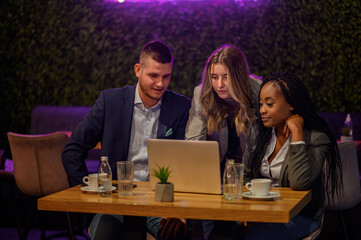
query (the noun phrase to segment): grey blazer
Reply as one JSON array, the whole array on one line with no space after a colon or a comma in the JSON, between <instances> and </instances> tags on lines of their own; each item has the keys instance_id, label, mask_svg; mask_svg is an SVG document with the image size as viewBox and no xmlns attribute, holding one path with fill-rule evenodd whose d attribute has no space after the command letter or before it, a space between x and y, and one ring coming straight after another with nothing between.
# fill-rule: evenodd
<instances>
[{"instance_id":1,"label":"grey blazer","mask_svg":"<svg viewBox=\"0 0 361 240\"><path fill-rule=\"evenodd\" d=\"M323 168L325 158L328 156L330 149L330 141L326 134L313 130L304 130L304 134L305 144L291 145L290 146L281 168L279 183L280 183L280 187L290 187L294 190L312 190L312 198L310 202L300 213L302 215L311 219L320 220L323 212L323 203L320 190L321 182L321 172ZM259 133L257 127L253 126L250 131L249 137L247 143L245 152L243 156L243 161L245 165L244 180L244 184L255 178L262 178L260 172L254 176L253 176L250 164L251 157L256 148L257 140ZM263 151L267 151L265 146Z\"/></svg>"},{"instance_id":2,"label":"grey blazer","mask_svg":"<svg viewBox=\"0 0 361 240\"><path fill-rule=\"evenodd\" d=\"M220 132L215 132L211 135L207 135L206 130L206 118L202 115L203 109L200 99L202 85L198 85L200 86L195 87L192 101L192 105L189 113L189 117L186 128L185 133L185 138L188 140L211 140L219 142L220 159L221 163L224 158L227 152L228 146L228 129L226 120L223 120L222 125ZM258 101L258 95L260 87L262 81L256 78L250 77L250 83L252 94L252 103L254 107ZM238 136L240 140L240 144L243 154L247 140L247 136L243 135Z\"/></svg>"}]
</instances>

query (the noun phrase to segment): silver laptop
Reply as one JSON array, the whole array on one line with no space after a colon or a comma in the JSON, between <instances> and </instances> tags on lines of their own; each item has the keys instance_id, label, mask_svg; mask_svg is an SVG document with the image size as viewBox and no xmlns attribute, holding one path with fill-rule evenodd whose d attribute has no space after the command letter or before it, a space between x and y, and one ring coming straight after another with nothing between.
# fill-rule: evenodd
<instances>
[{"instance_id":1,"label":"silver laptop","mask_svg":"<svg viewBox=\"0 0 361 240\"><path fill-rule=\"evenodd\" d=\"M172 182L174 185L174 190L178 192L203 193L212 194L222 194L221 185L219 151L218 141L202 141L180 140L150 139L147 141L148 156L149 175L152 188L154 191L155 185L159 181L156 177L152 176L152 169L157 169L158 167L169 166L171 173L168 182Z\"/></svg>"}]
</instances>

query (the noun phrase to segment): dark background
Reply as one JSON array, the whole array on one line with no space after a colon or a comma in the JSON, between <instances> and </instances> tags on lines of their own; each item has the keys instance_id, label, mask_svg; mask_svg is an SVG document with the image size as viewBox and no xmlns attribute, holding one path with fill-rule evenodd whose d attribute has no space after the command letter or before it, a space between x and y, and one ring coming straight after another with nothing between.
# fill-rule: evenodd
<instances>
[{"instance_id":1,"label":"dark background","mask_svg":"<svg viewBox=\"0 0 361 240\"><path fill-rule=\"evenodd\" d=\"M193 1L138 3L113 3L100 0L40 0L36 1L2 0L0 4L0 96L1 102L0 125L0 148L7 148L7 131L29 133L32 108L37 105L83 105L90 106L95 102L100 90L134 84L136 80L133 69L142 46L149 41L156 39L164 41L172 48L174 56L174 70L169 89L185 95L191 98L193 89L200 81L202 69L207 58L218 47L226 43L236 45L246 54L251 73L264 77L274 72L285 71L293 72L301 78L308 88L318 111L327 112L361 112L360 50L361 28L361 13L360 1L308 0L246 0L238 2L230 1Z\"/></svg>"}]
</instances>

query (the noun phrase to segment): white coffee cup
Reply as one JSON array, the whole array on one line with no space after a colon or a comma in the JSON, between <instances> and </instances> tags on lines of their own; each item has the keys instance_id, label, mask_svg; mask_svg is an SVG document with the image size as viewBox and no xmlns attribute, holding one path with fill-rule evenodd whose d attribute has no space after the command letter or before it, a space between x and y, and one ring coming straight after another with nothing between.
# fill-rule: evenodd
<instances>
[{"instance_id":1,"label":"white coffee cup","mask_svg":"<svg viewBox=\"0 0 361 240\"><path fill-rule=\"evenodd\" d=\"M112 180L108 175L107 173L100 173L98 174L99 182L101 181L102 189L111 189L112 187ZM99 190L101 190L101 187L99 187Z\"/></svg>"},{"instance_id":2,"label":"white coffee cup","mask_svg":"<svg viewBox=\"0 0 361 240\"><path fill-rule=\"evenodd\" d=\"M99 173L98 176L100 180L103 179L107 179L108 175L107 173Z\"/></svg>"},{"instance_id":3,"label":"white coffee cup","mask_svg":"<svg viewBox=\"0 0 361 240\"><path fill-rule=\"evenodd\" d=\"M89 176L85 176L83 179L83 182L88 185L89 189L92 190L97 190L98 188L98 174L96 173L92 173L94 174L89 174Z\"/></svg>"},{"instance_id":4,"label":"white coffee cup","mask_svg":"<svg viewBox=\"0 0 361 240\"><path fill-rule=\"evenodd\" d=\"M250 192L251 190L252 195L257 196L268 196L269 194L271 183L271 179L252 179L250 183L249 181L245 186Z\"/></svg>"}]
</instances>

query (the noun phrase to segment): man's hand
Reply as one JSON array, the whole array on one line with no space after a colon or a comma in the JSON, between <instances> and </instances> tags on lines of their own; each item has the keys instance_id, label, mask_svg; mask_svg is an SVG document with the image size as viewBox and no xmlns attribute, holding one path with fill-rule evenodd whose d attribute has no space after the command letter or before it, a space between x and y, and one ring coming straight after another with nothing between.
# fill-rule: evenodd
<instances>
[{"instance_id":1,"label":"man's hand","mask_svg":"<svg viewBox=\"0 0 361 240\"><path fill-rule=\"evenodd\" d=\"M184 235L188 234L187 233L187 228L186 221L185 219L173 218L162 218L160 222L160 226L162 230L161 233L161 237L167 239L172 235L174 238L178 233L183 227Z\"/></svg>"}]
</instances>

